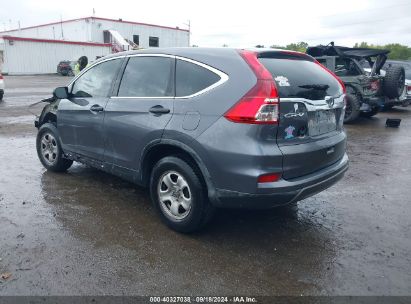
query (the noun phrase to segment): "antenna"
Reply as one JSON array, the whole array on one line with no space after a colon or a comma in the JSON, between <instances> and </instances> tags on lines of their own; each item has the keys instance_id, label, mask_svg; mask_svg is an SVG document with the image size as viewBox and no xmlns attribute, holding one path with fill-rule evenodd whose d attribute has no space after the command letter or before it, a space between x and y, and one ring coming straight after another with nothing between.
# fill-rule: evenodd
<instances>
[{"instance_id":1,"label":"antenna","mask_svg":"<svg viewBox=\"0 0 411 304\"><path fill-rule=\"evenodd\" d=\"M95 17L95 8L93 8L93 17Z\"/></svg>"}]
</instances>

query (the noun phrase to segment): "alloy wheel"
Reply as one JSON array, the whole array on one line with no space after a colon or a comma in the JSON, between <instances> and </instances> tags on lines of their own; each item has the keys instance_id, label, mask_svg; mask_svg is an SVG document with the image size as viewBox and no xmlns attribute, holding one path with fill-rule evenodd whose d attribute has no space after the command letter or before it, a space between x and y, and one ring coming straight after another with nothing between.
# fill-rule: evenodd
<instances>
[{"instance_id":1,"label":"alloy wheel","mask_svg":"<svg viewBox=\"0 0 411 304\"><path fill-rule=\"evenodd\" d=\"M44 160L50 165L51 165L55 164L57 160L58 150L57 142L54 136L46 131L41 138L41 153L43 157Z\"/></svg>"},{"instance_id":2,"label":"alloy wheel","mask_svg":"<svg viewBox=\"0 0 411 304\"><path fill-rule=\"evenodd\" d=\"M181 220L188 216L190 212L192 205L192 196L190 188L185 178L179 173L175 171L168 171L160 177L157 190L161 208L164 213L170 217L175 220Z\"/></svg>"}]
</instances>

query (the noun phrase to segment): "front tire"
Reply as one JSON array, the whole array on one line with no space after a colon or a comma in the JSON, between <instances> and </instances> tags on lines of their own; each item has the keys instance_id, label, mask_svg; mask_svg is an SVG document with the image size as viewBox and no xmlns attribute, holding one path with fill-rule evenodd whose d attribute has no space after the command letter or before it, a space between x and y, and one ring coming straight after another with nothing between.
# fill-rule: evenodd
<instances>
[{"instance_id":1,"label":"front tire","mask_svg":"<svg viewBox=\"0 0 411 304\"><path fill-rule=\"evenodd\" d=\"M72 165L73 161L63 157L63 152L61 147L60 140L57 128L51 123L46 123L41 126L38 132L36 142L37 153L40 160L44 167L48 170L55 172L63 172L67 170Z\"/></svg>"},{"instance_id":2,"label":"front tire","mask_svg":"<svg viewBox=\"0 0 411 304\"><path fill-rule=\"evenodd\" d=\"M195 166L190 164L183 159L173 156L162 158L154 167L151 175L150 184L150 191L152 201L157 211L164 223L172 229L179 232L188 233L198 230L204 226L211 217L214 209L208 199L206 188L202 181L201 174Z\"/></svg>"}]
</instances>

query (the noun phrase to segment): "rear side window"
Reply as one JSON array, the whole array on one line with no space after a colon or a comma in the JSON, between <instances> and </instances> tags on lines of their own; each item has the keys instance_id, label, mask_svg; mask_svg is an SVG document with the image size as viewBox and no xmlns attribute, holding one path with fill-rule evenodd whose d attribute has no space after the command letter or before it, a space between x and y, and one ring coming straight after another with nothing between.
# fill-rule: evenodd
<instances>
[{"instance_id":1,"label":"rear side window","mask_svg":"<svg viewBox=\"0 0 411 304\"><path fill-rule=\"evenodd\" d=\"M328 96L340 96L343 92L340 84L330 73L314 62L298 59L261 58L259 58L260 62L264 65L274 78L279 92L279 96L283 98L303 98L311 100L321 100Z\"/></svg>"},{"instance_id":2,"label":"rear side window","mask_svg":"<svg viewBox=\"0 0 411 304\"><path fill-rule=\"evenodd\" d=\"M199 92L211 86L216 83L221 79L219 75L203 67L193 63L178 59L176 63L176 96L178 97L189 96Z\"/></svg>"},{"instance_id":3,"label":"rear side window","mask_svg":"<svg viewBox=\"0 0 411 304\"><path fill-rule=\"evenodd\" d=\"M174 96L174 59L166 57L132 57L130 58L123 75L119 89L118 96L123 97L169 97Z\"/></svg>"}]
</instances>

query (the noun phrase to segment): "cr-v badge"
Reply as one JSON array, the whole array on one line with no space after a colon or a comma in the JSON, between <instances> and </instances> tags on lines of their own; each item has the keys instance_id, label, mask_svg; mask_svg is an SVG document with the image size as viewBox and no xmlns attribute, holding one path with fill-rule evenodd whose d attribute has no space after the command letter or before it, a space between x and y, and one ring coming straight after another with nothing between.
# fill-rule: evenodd
<instances>
[{"instance_id":1,"label":"cr-v badge","mask_svg":"<svg viewBox=\"0 0 411 304\"><path fill-rule=\"evenodd\" d=\"M295 103L294 106L294 112L291 112L284 115L285 118L300 117L304 116L305 114L304 112L300 112L298 111L299 107L298 103Z\"/></svg>"}]
</instances>

